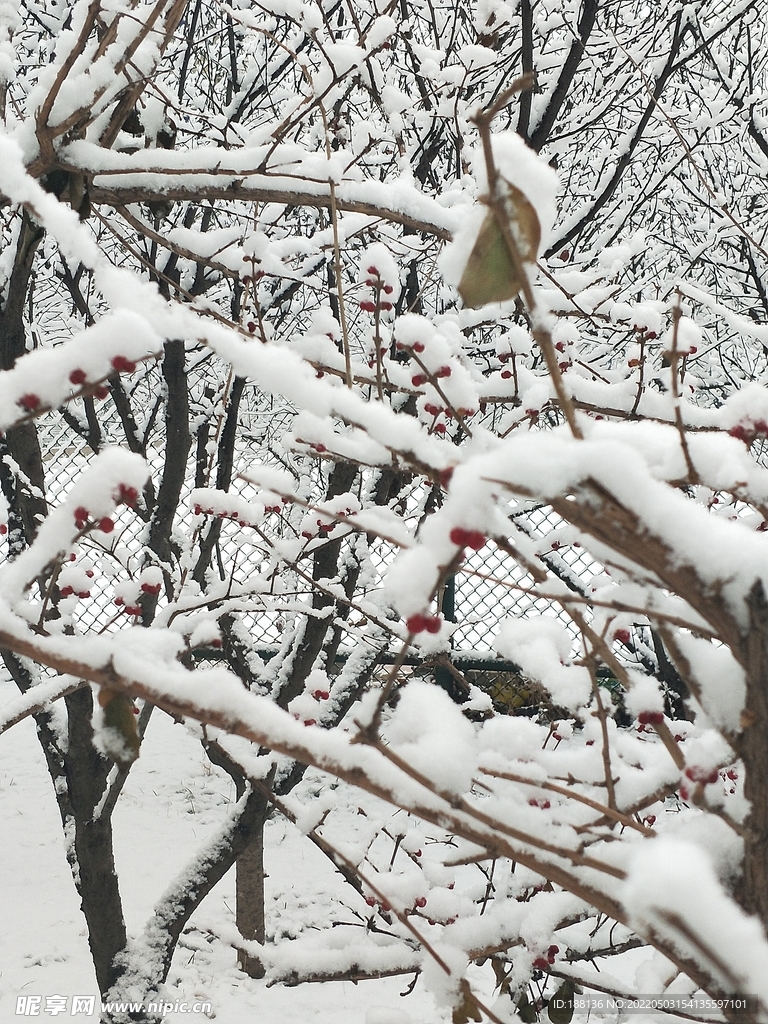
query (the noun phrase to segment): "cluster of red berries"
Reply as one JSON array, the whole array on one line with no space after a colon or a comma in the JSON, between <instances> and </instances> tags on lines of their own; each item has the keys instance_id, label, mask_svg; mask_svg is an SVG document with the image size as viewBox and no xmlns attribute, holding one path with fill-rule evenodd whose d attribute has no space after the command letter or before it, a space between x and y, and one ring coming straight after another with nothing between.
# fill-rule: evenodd
<instances>
[{"instance_id":1,"label":"cluster of red berries","mask_svg":"<svg viewBox=\"0 0 768 1024\"><path fill-rule=\"evenodd\" d=\"M412 385L415 387L420 387L427 383L429 379L428 375L424 373L417 373L412 376ZM446 364L435 370L433 376L436 378L447 378L451 376L452 370L450 366Z\"/></svg>"},{"instance_id":2,"label":"cluster of red berries","mask_svg":"<svg viewBox=\"0 0 768 1024\"><path fill-rule=\"evenodd\" d=\"M335 521L330 522L326 522L318 517L315 524L320 535L326 535L330 533L337 524ZM354 514L355 510L348 507L348 508L334 512L334 515L341 518ZM307 539L312 539L316 534L311 530L304 530L301 535Z\"/></svg>"},{"instance_id":3,"label":"cluster of red berries","mask_svg":"<svg viewBox=\"0 0 768 1024\"><path fill-rule=\"evenodd\" d=\"M234 511L230 512L226 511L216 511L211 508L205 508L198 503L196 503L193 508L195 514L198 515L202 514L215 516L216 518L237 521L239 526L244 527L248 525L247 521L241 518L241 513ZM280 511L279 507L275 510Z\"/></svg>"},{"instance_id":4,"label":"cluster of red berries","mask_svg":"<svg viewBox=\"0 0 768 1024\"><path fill-rule=\"evenodd\" d=\"M486 537L481 530L470 530L460 527L454 527L450 532L449 537L452 543L460 547L468 547L476 551L481 549L486 544Z\"/></svg>"},{"instance_id":5,"label":"cluster of red berries","mask_svg":"<svg viewBox=\"0 0 768 1024\"><path fill-rule=\"evenodd\" d=\"M387 912L391 911L391 906L385 901L379 902L376 898L372 896L368 896L365 901L368 906L373 908L374 907L380 906L380 908L383 912Z\"/></svg>"},{"instance_id":6,"label":"cluster of red berries","mask_svg":"<svg viewBox=\"0 0 768 1024\"><path fill-rule=\"evenodd\" d=\"M768 423L764 420L760 419L747 425L743 424L738 424L729 429L728 434L740 440L749 447L755 441L758 436L768 436Z\"/></svg>"},{"instance_id":7,"label":"cluster of red berries","mask_svg":"<svg viewBox=\"0 0 768 1024\"><path fill-rule=\"evenodd\" d=\"M117 607L122 607L126 614L138 617L142 615L142 610L140 606L136 604L126 604L124 598L120 596L116 597L114 602Z\"/></svg>"},{"instance_id":8,"label":"cluster of red berries","mask_svg":"<svg viewBox=\"0 0 768 1024\"><path fill-rule=\"evenodd\" d=\"M254 255L250 254L243 254L242 259L243 263L251 263L251 274L241 273L241 280L246 284L252 281L259 282L265 275L264 269L256 269L257 265L261 264L262 260Z\"/></svg>"},{"instance_id":9,"label":"cluster of red berries","mask_svg":"<svg viewBox=\"0 0 768 1024\"><path fill-rule=\"evenodd\" d=\"M78 506L74 511L75 524L78 530L82 530L86 528L90 520L90 514L87 508L83 506ZM105 533L111 533L114 529L114 522L112 518L107 515L93 522L96 528Z\"/></svg>"},{"instance_id":10,"label":"cluster of red berries","mask_svg":"<svg viewBox=\"0 0 768 1024\"><path fill-rule=\"evenodd\" d=\"M719 777L719 770L712 770L693 765L686 768L684 774L690 780L695 783L710 784L715 783Z\"/></svg>"},{"instance_id":11,"label":"cluster of red berries","mask_svg":"<svg viewBox=\"0 0 768 1024\"><path fill-rule=\"evenodd\" d=\"M417 340L411 344L401 340L396 341L396 349L399 351L405 351L409 349L418 354L425 352L425 344L422 342Z\"/></svg>"},{"instance_id":12,"label":"cluster of red berries","mask_svg":"<svg viewBox=\"0 0 768 1024\"><path fill-rule=\"evenodd\" d=\"M417 613L406 619L406 626L410 634L417 634L423 632L427 632L433 634L439 633L442 624L440 617L427 615L421 613Z\"/></svg>"},{"instance_id":13,"label":"cluster of red berries","mask_svg":"<svg viewBox=\"0 0 768 1024\"><path fill-rule=\"evenodd\" d=\"M387 311L392 310L393 306L392 302L382 298L382 293L387 296L392 294L394 289L392 285L383 283L379 270L374 264L367 268L366 272L368 275L364 283L368 286L374 288L375 300L364 300L360 301L360 308L365 311L372 313L376 311L377 307L382 310Z\"/></svg>"},{"instance_id":14,"label":"cluster of red berries","mask_svg":"<svg viewBox=\"0 0 768 1024\"><path fill-rule=\"evenodd\" d=\"M132 486L120 483L116 491L113 496L116 504L124 504L133 507L138 503L138 489Z\"/></svg>"},{"instance_id":15,"label":"cluster of red berries","mask_svg":"<svg viewBox=\"0 0 768 1024\"><path fill-rule=\"evenodd\" d=\"M551 805L550 801L547 799L543 799L532 797L528 799L528 805L535 807L545 810L550 809Z\"/></svg>"},{"instance_id":16,"label":"cluster of red berries","mask_svg":"<svg viewBox=\"0 0 768 1024\"><path fill-rule=\"evenodd\" d=\"M70 584L66 584L60 588L60 595L66 598L76 593L78 598L83 599L90 597L90 590L75 591L74 587ZM86 570L85 575L89 578L94 578L94 570Z\"/></svg>"},{"instance_id":17,"label":"cluster of red berries","mask_svg":"<svg viewBox=\"0 0 768 1024\"><path fill-rule=\"evenodd\" d=\"M545 970L555 962L556 955L559 951L559 946L552 944L548 949L547 954L536 958L533 962L533 967L539 970Z\"/></svg>"},{"instance_id":18,"label":"cluster of red berries","mask_svg":"<svg viewBox=\"0 0 768 1024\"><path fill-rule=\"evenodd\" d=\"M657 331L650 330L644 325L635 323L633 326L635 332L644 337L645 340L655 340L659 337Z\"/></svg>"},{"instance_id":19,"label":"cluster of red berries","mask_svg":"<svg viewBox=\"0 0 768 1024\"><path fill-rule=\"evenodd\" d=\"M641 726L650 726L662 724L664 721L664 714L660 711L652 711L647 710L639 712L638 721Z\"/></svg>"},{"instance_id":20,"label":"cluster of red berries","mask_svg":"<svg viewBox=\"0 0 768 1024\"><path fill-rule=\"evenodd\" d=\"M328 700L330 695L328 690L317 689L312 692L311 696L318 701L323 700Z\"/></svg>"},{"instance_id":21,"label":"cluster of red berries","mask_svg":"<svg viewBox=\"0 0 768 1024\"><path fill-rule=\"evenodd\" d=\"M26 412L36 412L41 406L41 399L36 393L26 393L17 400L17 404Z\"/></svg>"}]
</instances>

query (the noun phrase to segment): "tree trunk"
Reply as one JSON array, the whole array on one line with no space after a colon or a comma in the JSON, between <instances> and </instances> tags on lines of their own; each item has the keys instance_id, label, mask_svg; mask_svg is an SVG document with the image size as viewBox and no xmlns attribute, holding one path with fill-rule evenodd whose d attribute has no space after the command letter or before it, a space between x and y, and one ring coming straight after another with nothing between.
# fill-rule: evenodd
<instances>
[{"instance_id":1,"label":"tree trunk","mask_svg":"<svg viewBox=\"0 0 768 1024\"><path fill-rule=\"evenodd\" d=\"M264 861L264 830L268 807L264 798L261 812L255 823L250 843L237 859L236 870L236 925L244 939L264 943L266 934L265 926ZM240 951L238 955L238 966L252 978L262 978L266 972L259 958Z\"/></svg>"},{"instance_id":2,"label":"tree trunk","mask_svg":"<svg viewBox=\"0 0 768 1024\"><path fill-rule=\"evenodd\" d=\"M742 719L743 730L739 738L737 751L743 761L745 774L744 793L750 804L750 811L745 823L743 874L734 894L746 913L758 915L768 935L768 604L762 584L759 580L752 589L748 603L750 619L746 648L746 698Z\"/></svg>"}]
</instances>

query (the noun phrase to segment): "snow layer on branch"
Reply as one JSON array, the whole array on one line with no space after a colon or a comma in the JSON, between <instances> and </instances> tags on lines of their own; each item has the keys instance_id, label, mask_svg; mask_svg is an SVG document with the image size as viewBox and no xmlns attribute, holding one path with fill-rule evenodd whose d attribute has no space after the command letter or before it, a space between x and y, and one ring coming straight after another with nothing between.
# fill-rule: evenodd
<instances>
[{"instance_id":1,"label":"snow layer on branch","mask_svg":"<svg viewBox=\"0 0 768 1024\"><path fill-rule=\"evenodd\" d=\"M81 509L87 511L90 520L98 521L103 517L109 517L121 500L121 493L130 488L140 494L150 473L144 459L133 453L117 448L111 448L101 452L72 487L64 503L52 511L41 526L32 545L13 561L5 564L0 572L0 582L5 600L12 603L19 599L30 583L63 554L70 550L79 532L77 511Z\"/></svg>"},{"instance_id":2,"label":"snow layer on branch","mask_svg":"<svg viewBox=\"0 0 768 1024\"><path fill-rule=\"evenodd\" d=\"M444 691L426 682L414 680L406 687L387 729L387 737L393 750L408 763L433 781L440 790L465 793L470 787L477 760L477 746L474 728Z\"/></svg>"},{"instance_id":3,"label":"snow layer on branch","mask_svg":"<svg viewBox=\"0 0 768 1024\"><path fill-rule=\"evenodd\" d=\"M725 991L734 991L734 979L739 993L758 995L764 1004L768 1004L768 946L757 918L748 917L727 897L716 876L709 858L700 847L679 840L662 838L644 844L635 852L630 864L629 876L624 886L623 901L635 926L642 932L651 927L664 935L671 935L678 949L698 961L704 956L699 943L711 952L710 969ZM674 924L674 918L679 918L696 940L696 945ZM718 963L727 968L728 974L718 967Z\"/></svg>"},{"instance_id":4,"label":"snow layer on branch","mask_svg":"<svg viewBox=\"0 0 768 1024\"><path fill-rule=\"evenodd\" d=\"M602 431L594 429L593 440L575 442L562 431L515 437L504 443L493 454L473 459L472 472L478 483L486 479L507 481L511 491L550 500L590 488L587 481L594 480L638 518L638 530L658 539L667 550L670 571L685 565L693 568L704 583L720 586L736 617L743 622L747 613L744 601L756 578L768 577L768 540L739 522L730 522L714 516L704 507L692 501L678 490L658 480L644 456L644 440L648 435L640 430L627 432L625 443L599 439ZM678 456L672 443L671 438L665 453L677 463ZM685 477L684 462L680 462L681 476ZM640 443L634 448L629 442L633 439ZM595 493L590 500L599 500Z\"/></svg>"},{"instance_id":5,"label":"snow layer on branch","mask_svg":"<svg viewBox=\"0 0 768 1024\"><path fill-rule=\"evenodd\" d=\"M494 644L496 651L517 664L527 676L539 680L549 691L555 703L574 711L588 703L591 691L591 681L587 668L565 664L571 655L571 638L564 626L554 618L542 616L525 620L517 619L507 619L502 626Z\"/></svg>"},{"instance_id":6,"label":"snow layer on branch","mask_svg":"<svg viewBox=\"0 0 768 1024\"><path fill-rule=\"evenodd\" d=\"M744 671L738 664L728 648L681 631L676 634L676 643L687 660L693 676L700 690L700 702L703 709L714 725L735 733L740 730L740 717L746 697L746 687Z\"/></svg>"}]
</instances>

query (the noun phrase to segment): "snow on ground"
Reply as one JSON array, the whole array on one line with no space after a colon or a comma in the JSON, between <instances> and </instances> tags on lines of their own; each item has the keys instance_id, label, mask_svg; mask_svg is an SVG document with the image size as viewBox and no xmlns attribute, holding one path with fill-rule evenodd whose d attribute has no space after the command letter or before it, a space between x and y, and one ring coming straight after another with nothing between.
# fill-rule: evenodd
<instances>
[{"instance_id":1,"label":"snow on ground","mask_svg":"<svg viewBox=\"0 0 768 1024\"><path fill-rule=\"evenodd\" d=\"M83 917L65 855L63 836L53 791L32 721L25 720L0 737L0 893L0 1021L16 1020L16 1000L20 995L68 996L97 994ZM230 779L208 764L196 739L160 711L154 713L139 760L134 766L114 816L116 861L129 933L139 934L155 903L175 875L222 820L235 795ZM292 988L251 980L236 968L236 952L220 940L206 941L203 932L231 929L234 912L234 874L232 870L207 898L192 921L201 928L182 937L168 981L171 1000L210 1001L216 1018L229 1024L260 1024L395 1024L426 1021L436 1024L449 1018L419 983L411 995L401 998L410 976L358 983L309 984ZM335 918L353 920L343 905L356 899L322 855L292 825L279 818L268 823L266 843L268 930L284 933L321 924L324 911ZM202 1013L168 1013L166 1021L206 1021ZM0 706L18 693L12 683L0 681ZM46 1013L42 1002L39 1019L88 1019Z\"/></svg>"}]
</instances>

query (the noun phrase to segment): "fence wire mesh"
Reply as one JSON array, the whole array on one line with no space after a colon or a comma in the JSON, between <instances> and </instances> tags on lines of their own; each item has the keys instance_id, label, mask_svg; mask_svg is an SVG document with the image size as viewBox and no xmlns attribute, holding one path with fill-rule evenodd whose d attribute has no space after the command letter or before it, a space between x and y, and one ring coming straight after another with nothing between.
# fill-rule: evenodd
<instances>
[{"instance_id":1,"label":"fence wire mesh","mask_svg":"<svg viewBox=\"0 0 768 1024\"><path fill-rule=\"evenodd\" d=\"M576 631L560 604L531 594L532 580L523 567L489 543L480 552L472 553L455 575L453 650L492 658L494 639L505 618L549 614L561 620L575 635ZM141 551L146 524L129 509L117 512L116 528L106 549L88 541L86 556L95 568L90 597L79 603L76 617L82 631L107 630L121 623L121 612L114 604L114 584L129 571L139 568L139 561L132 565L130 551ZM543 556L561 577L568 576L582 587L602 568L577 544L569 542L567 529L551 508L537 504L515 510L510 518L534 545L535 554ZM70 411L68 419L56 410L40 418L38 426L46 478L47 499L53 507L60 502L94 456L91 449L76 428ZM243 588L261 572L268 555L262 543L238 527L237 523L224 520L214 560L220 576ZM240 602L239 613L257 648L269 649L279 645L302 592L298 586L290 599L262 595ZM236 463L244 470L275 428L274 415L257 389L242 405ZM161 379L157 368L149 368L133 391L133 404L143 411L136 430L150 433ZM98 412L102 444L125 444L124 428L114 402L106 400ZM380 587L382 572L396 553L386 542L374 542L367 551L371 591ZM173 530L182 547L201 526L200 518L193 513L188 492L182 498ZM190 373L192 410L211 389L211 366L201 365ZM161 429L155 431L146 446L146 455L156 482L162 473L164 440ZM297 520L286 515L279 527L284 536L297 536ZM239 479L233 487L245 498L252 498L256 489ZM417 513L424 496L412 491L406 501ZM187 477L194 479L194 466ZM223 381L227 370L220 368Z\"/></svg>"}]
</instances>

